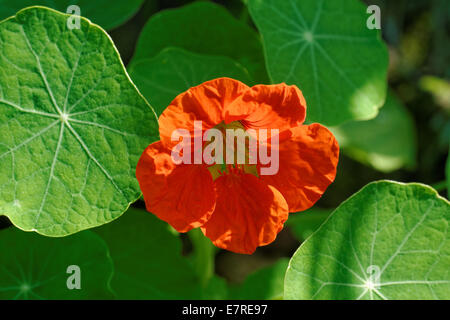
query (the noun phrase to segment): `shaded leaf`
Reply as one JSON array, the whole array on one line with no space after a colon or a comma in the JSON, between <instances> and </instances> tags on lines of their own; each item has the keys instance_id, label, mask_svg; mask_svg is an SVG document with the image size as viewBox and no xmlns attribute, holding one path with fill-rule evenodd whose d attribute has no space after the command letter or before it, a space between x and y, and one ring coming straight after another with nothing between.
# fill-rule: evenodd
<instances>
[{"instance_id":1,"label":"shaded leaf","mask_svg":"<svg viewBox=\"0 0 450 320\"><path fill-rule=\"evenodd\" d=\"M229 299L248 300L278 300L283 299L284 278L288 264L289 259L282 258L271 266L263 268L249 275L241 285L232 287L230 289Z\"/></svg>"},{"instance_id":2,"label":"shaded leaf","mask_svg":"<svg viewBox=\"0 0 450 320\"><path fill-rule=\"evenodd\" d=\"M410 169L415 167L417 149L415 124L411 115L408 111L391 92L388 96L385 104L376 118L368 121L352 121L332 129L344 153L361 162L369 165L378 170L385 172L390 172L405 167Z\"/></svg>"},{"instance_id":3,"label":"shaded leaf","mask_svg":"<svg viewBox=\"0 0 450 320\"><path fill-rule=\"evenodd\" d=\"M319 228L319 227L326 219L330 214L333 211L329 209L322 209L313 207L313 208L307 210L302 212L294 213L290 214L286 224L294 234L298 240L303 241Z\"/></svg>"},{"instance_id":4,"label":"shaded leaf","mask_svg":"<svg viewBox=\"0 0 450 320\"><path fill-rule=\"evenodd\" d=\"M232 58L247 69L254 80L260 83L264 83L268 81L264 65L263 49L258 35L249 27L236 19L222 6L209 2L195 2L180 8L166 10L152 16L143 29L139 38L134 57L130 65L143 58L150 58L155 56L166 47L178 47L199 54L225 56Z\"/></svg>"},{"instance_id":5,"label":"shaded leaf","mask_svg":"<svg viewBox=\"0 0 450 320\"><path fill-rule=\"evenodd\" d=\"M201 286L194 269L187 258L181 256L181 242L178 235L174 235L169 229L168 225L150 213L135 209L129 209L120 219L95 230L105 241L109 248L111 257L114 263L114 276L111 282L111 286L118 299L196 299L201 297Z\"/></svg>"},{"instance_id":6,"label":"shaded leaf","mask_svg":"<svg viewBox=\"0 0 450 320\"><path fill-rule=\"evenodd\" d=\"M228 295L228 289L226 281L222 278L218 276L214 275L210 278L210 279L205 288L203 288L202 293L201 299L208 300L220 300L227 299Z\"/></svg>"},{"instance_id":7,"label":"shaded leaf","mask_svg":"<svg viewBox=\"0 0 450 320\"><path fill-rule=\"evenodd\" d=\"M35 300L48 299L108 299L113 297L109 289L109 281L113 273L112 261L109 257L108 250L103 240L93 232L87 231L63 238L48 238L32 233L27 233L14 228L10 228L0 231L0 299L31 299ZM67 282L73 272L67 273L68 267L74 265L78 266L80 270L80 281L81 289L68 289Z\"/></svg>"},{"instance_id":8,"label":"shaded leaf","mask_svg":"<svg viewBox=\"0 0 450 320\"><path fill-rule=\"evenodd\" d=\"M135 61L129 69L130 76L155 109L159 116L177 95L185 91L191 87L198 85L206 81L221 77L229 77L242 81L247 84L252 84L247 71L237 63L229 58L225 57L200 55L188 52L184 50L175 48L166 48L154 58L150 59L143 59Z\"/></svg>"}]
</instances>

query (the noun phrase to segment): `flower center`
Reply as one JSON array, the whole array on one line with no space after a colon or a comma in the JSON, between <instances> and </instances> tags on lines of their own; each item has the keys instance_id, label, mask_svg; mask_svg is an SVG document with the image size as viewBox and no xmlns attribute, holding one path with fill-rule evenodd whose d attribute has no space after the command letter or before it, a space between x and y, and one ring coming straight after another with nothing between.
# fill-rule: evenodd
<instances>
[{"instance_id":1,"label":"flower center","mask_svg":"<svg viewBox=\"0 0 450 320\"><path fill-rule=\"evenodd\" d=\"M256 148L256 138L251 136L246 130L244 125L239 121L234 121L226 125L224 122L220 123L213 128L222 132L222 147L223 153L220 158L222 159L221 163L215 163L208 167L213 179L214 180L223 175L227 174L240 175L238 174L249 173L258 176L258 174L255 162L250 160L250 148ZM205 143L204 148L213 143L219 143L215 141ZM213 152L213 156L215 156L214 152L218 149ZM252 147L252 141L254 142Z\"/></svg>"}]
</instances>

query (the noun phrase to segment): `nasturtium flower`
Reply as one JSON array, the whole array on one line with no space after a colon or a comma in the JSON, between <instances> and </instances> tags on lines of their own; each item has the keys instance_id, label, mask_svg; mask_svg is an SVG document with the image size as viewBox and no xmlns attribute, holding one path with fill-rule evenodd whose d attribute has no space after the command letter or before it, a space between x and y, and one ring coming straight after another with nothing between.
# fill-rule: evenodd
<instances>
[{"instance_id":1,"label":"nasturtium flower","mask_svg":"<svg viewBox=\"0 0 450 320\"><path fill-rule=\"evenodd\" d=\"M339 154L339 146L333 134L321 124L303 125L306 114L306 102L298 87L284 84L247 86L239 81L228 78L219 78L191 88L176 97L159 118L160 140L148 146L140 158L136 172L146 205L147 210L168 223L179 232L185 232L200 227L203 233L218 247L239 253L252 254L256 248L273 242L287 220L289 212L296 212L308 209L320 198L328 186L334 181ZM279 131L277 149L279 156L278 171L272 175L262 175L261 171L265 164L228 164L184 163L176 164L172 156L172 150L180 141L173 141L174 130L184 129L195 134L193 125L197 120L202 122L202 134L213 127L220 130L241 128L245 130L274 129ZM189 140L192 145L190 150L195 153L194 140ZM270 139L266 137L265 142L270 145ZM202 143L201 148L205 148L208 143Z\"/></svg>"}]
</instances>

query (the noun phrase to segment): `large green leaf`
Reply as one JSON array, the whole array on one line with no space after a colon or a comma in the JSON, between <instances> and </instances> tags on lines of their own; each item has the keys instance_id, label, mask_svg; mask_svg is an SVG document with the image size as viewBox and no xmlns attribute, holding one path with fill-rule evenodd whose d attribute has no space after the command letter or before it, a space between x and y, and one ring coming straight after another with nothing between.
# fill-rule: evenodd
<instances>
[{"instance_id":1,"label":"large green leaf","mask_svg":"<svg viewBox=\"0 0 450 320\"><path fill-rule=\"evenodd\" d=\"M109 0L60 0L56 1L52 0L0 0L0 20L13 15L22 8L38 5L46 6L60 11L65 12L70 5L76 5L80 7L81 15L90 19L95 23L100 25L104 28L109 30L120 25L125 22L137 12L144 0L111 1Z\"/></svg>"},{"instance_id":2,"label":"large green leaf","mask_svg":"<svg viewBox=\"0 0 450 320\"><path fill-rule=\"evenodd\" d=\"M264 83L268 81L264 65L263 49L258 35L250 27L235 19L222 6L207 2L195 2L180 8L162 11L150 18L141 33L131 65L142 58L150 58L155 56L166 47L179 47L195 53L210 55L228 56L245 67L256 82Z\"/></svg>"},{"instance_id":3,"label":"large green leaf","mask_svg":"<svg viewBox=\"0 0 450 320\"><path fill-rule=\"evenodd\" d=\"M142 151L151 142L157 139L157 122L154 112L137 90L127 75L118 53L107 34L101 29L82 18L80 29L69 30L66 25L67 15L43 7L33 7L21 11L14 17L0 23L0 159L0 214L7 215L15 225L22 229L52 236L63 236L88 228L106 223L120 216L141 194L135 175L135 168Z\"/></svg>"},{"instance_id":4,"label":"large green leaf","mask_svg":"<svg viewBox=\"0 0 450 320\"><path fill-rule=\"evenodd\" d=\"M148 59L142 59L135 62L129 69L130 76L155 109L159 116L177 95L185 91L191 87L198 85L206 81L221 77L228 77L240 80L248 84L252 84L248 73L244 68L234 61L227 57L199 55L175 48L167 48L154 58Z\"/></svg>"},{"instance_id":5,"label":"large green leaf","mask_svg":"<svg viewBox=\"0 0 450 320\"><path fill-rule=\"evenodd\" d=\"M278 300L283 299L284 277L288 264L288 259L282 258L272 265L261 269L249 275L242 284L230 288L230 293L228 299L251 300Z\"/></svg>"},{"instance_id":6,"label":"large green leaf","mask_svg":"<svg viewBox=\"0 0 450 320\"><path fill-rule=\"evenodd\" d=\"M410 168L416 166L416 134L414 122L412 117L408 111L391 92L388 96L385 104L376 118L368 121L352 121L332 129L332 130L339 142L340 146L346 154L357 160L370 165L376 169L385 172L389 172L403 167Z\"/></svg>"},{"instance_id":7,"label":"large green leaf","mask_svg":"<svg viewBox=\"0 0 450 320\"><path fill-rule=\"evenodd\" d=\"M309 1L295 0L248 0L251 15L262 35L269 75L273 83L284 82L297 85L304 93L308 106L307 120L331 125L336 125L351 119L370 119L376 116L378 110L384 103L386 92L386 81L388 61L387 49L380 39L380 33L376 30L369 30L366 26L367 15L365 6L358 0Z\"/></svg>"},{"instance_id":8,"label":"large green leaf","mask_svg":"<svg viewBox=\"0 0 450 320\"><path fill-rule=\"evenodd\" d=\"M181 242L178 236L171 232L168 225L150 213L141 210L131 209L118 220L96 229L97 233L105 240L109 248L115 271L111 286L118 299L190 299L199 298L201 294L201 285L189 260L181 255Z\"/></svg>"},{"instance_id":9,"label":"large green leaf","mask_svg":"<svg viewBox=\"0 0 450 320\"><path fill-rule=\"evenodd\" d=\"M290 299L450 299L450 235L447 231L450 221L450 203L439 195L430 187L418 184L403 184L394 182L382 181L369 184L338 207L324 224L309 238L300 247L291 259L285 281L285 298Z\"/></svg>"},{"instance_id":10,"label":"large green leaf","mask_svg":"<svg viewBox=\"0 0 450 320\"><path fill-rule=\"evenodd\" d=\"M63 238L48 238L32 233L27 233L14 228L0 231L0 299L105 299L113 297L109 288L109 282L113 272L113 264L108 254L108 250L103 240L93 232L88 231ZM72 284L70 277L76 275L68 266L79 266L80 283L81 289L69 289L66 283Z\"/></svg>"}]
</instances>

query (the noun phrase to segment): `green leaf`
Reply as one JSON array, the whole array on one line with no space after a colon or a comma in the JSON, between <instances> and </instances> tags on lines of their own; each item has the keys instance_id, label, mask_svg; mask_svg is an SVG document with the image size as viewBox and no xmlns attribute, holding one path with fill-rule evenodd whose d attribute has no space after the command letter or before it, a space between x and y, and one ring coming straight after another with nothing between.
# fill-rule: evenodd
<instances>
[{"instance_id":1,"label":"green leaf","mask_svg":"<svg viewBox=\"0 0 450 320\"><path fill-rule=\"evenodd\" d=\"M181 242L178 236L173 234L166 223L156 218L153 214L141 210L131 209L118 220L96 229L97 233L104 239L109 248L111 257L114 263L114 276L111 282L111 286L118 299L195 299L201 297L201 290L199 281L193 268L188 259L181 255Z\"/></svg>"},{"instance_id":2,"label":"green leaf","mask_svg":"<svg viewBox=\"0 0 450 320\"><path fill-rule=\"evenodd\" d=\"M419 184L404 184L387 181L381 181L369 184L338 207L324 224L309 238L300 247L291 259L285 281L285 298L290 299L450 299L450 235L447 231L450 220L450 203L430 187Z\"/></svg>"},{"instance_id":3,"label":"green leaf","mask_svg":"<svg viewBox=\"0 0 450 320\"><path fill-rule=\"evenodd\" d=\"M198 54L226 56L232 58L247 69L255 81L265 84L268 80L264 65L263 49L258 35L248 26L232 17L230 13L223 7L209 2L195 2L180 8L163 11L151 17L143 29L139 38L134 57L130 65L143 58L150 58L155 56L166 47L179 47Z\"/></svg>"},{"instance_id":4,"label":"green leaf","mask_svg":"<svg viewBox=\"0 0 450 320\"><path fill-rule=\"evenodd\" d=\"M283 258L271 266L260 269L247 277L245 281L241 285L230 288L230 292L229 299L248 300L278 300L283 299L284 278L288 264L289 259Z\"/></svg>"},{"instance_id":5,"label":"green leaf","mask_svg":"<svg viewBox=\"0 0 450 320\"><path fill-rule=\"evenodd\" d=\"M403 167L412 168L416 166L416 155L417 151L415 125L411 114L391 92L388 96L385 104L376 118L368 121L352 121L332 129L344 153L353 158L363 163L367 164L380 171L389 172L396 170Z\"/></svg>"},{"instance_id":6,"label":"green leaf","mask_svg":"<svg viewBox=\"0 0 450 320\"><path fill-rule=\"evenodd\" d=\"M228 298L228 288L225 279L215 275L213 275L210 279L206 287L202 289L202 294L201 299L206 300L223 300Z\"/></svg>"},{"instance_id":7,"label":"green leaf","mask_svg":"<svg viewBox=\"0 0 450 320\"><path fill-rule=\"evenodd\" d=\"M290 214L286 224L297 238L301 241L303 241L319 228L319 227L326 219L330 214L333 211L329 209L323 209L312 207L314 208L309 209L306 211L295 213Z\"/></svg>"},{"instance_id":8,"label":"green leaf","mask_svg":"<svg viewBox=\"0 0 450 320\"><path fill-rule=\"evenodd\" d=\"M103 240L92 232L88 231L63 238L48 238L32 233L27 233L14 228L10 228L0 231L0 299L106 299L113 298L109 288L109 282L113 272L112 262L109 257L108 250ZM67 282L72 283L69 278L76 274L67 267L75 265L79 267L81 289L68 289Z\"/></svg>"},{"instance_id":9,"label":"green leaf","mask_svg":"<svg viewBox=\"0 0 450 320\"><path fill-rule=\"evenodd\" d=\"M135 61L129 69L130 76L155 109L159 116L177 95L185 91L191 87L198 85L206 81L221 77L228 77L240 80L247 84L251 85L252 83L247 71L237 63L229 58L225 57L200 55L188 52L184 50L175 48L166 48L154 58Z\"/></svg>"},{"instance_id":10,"label":"green leaf","mask_svg":"<svg viewBox=\"0 0 450 320\"><path fill-rule=\"evenodd\" d=\"M85 19L81 19L81 28L69 30L66 25L67 15L43 7L33 7L21 11L15 16L0 23L0 161L0 213L9 217L13 224L26 231L34 231L51 236L62 236L112 221L123 213L140 195L139 185L135 177L135 167L142 152L149 143L157 139L157 121L153 111L131 82L112 42L105 32Z\"/></svg>"},{"instance_id":11,"label":"green leaf","mask_svg":"<svg viewBox=\"0 0 450 320\"><path fill-rule=\"evenodd\" d=\"M97 24L108 30L112 29L122 24L132 17L138 10L144 0L111 1L107 0L60 0L56 1L52 0L0 0L0 20L4 19L15 14L19 10L26 7L39 5L49 7L63 12L67 12L67 8L71 5L76 5L80 7L81 11L81 15L88 18Z\"/></svg>"},{"instance_id":12,"label":"green leaf","mask_svg":"<svg viewBox=\"0 0 450 320\"><path fill-rule=\"evenodd\" d=\"M292 0L287 1L271 0L248 0L251 15L262 35L268 71L271 79L274 83L284 82L297 85L304 93L308 106L307 121L318 122L328 125L336 125L352 119L365 120L374 118L385 100L388 59L387 49L380 39L380 32L366 28L366 21L369 17L364 4L357 0L312 1Z\"/></svg>"}]
</instances>

